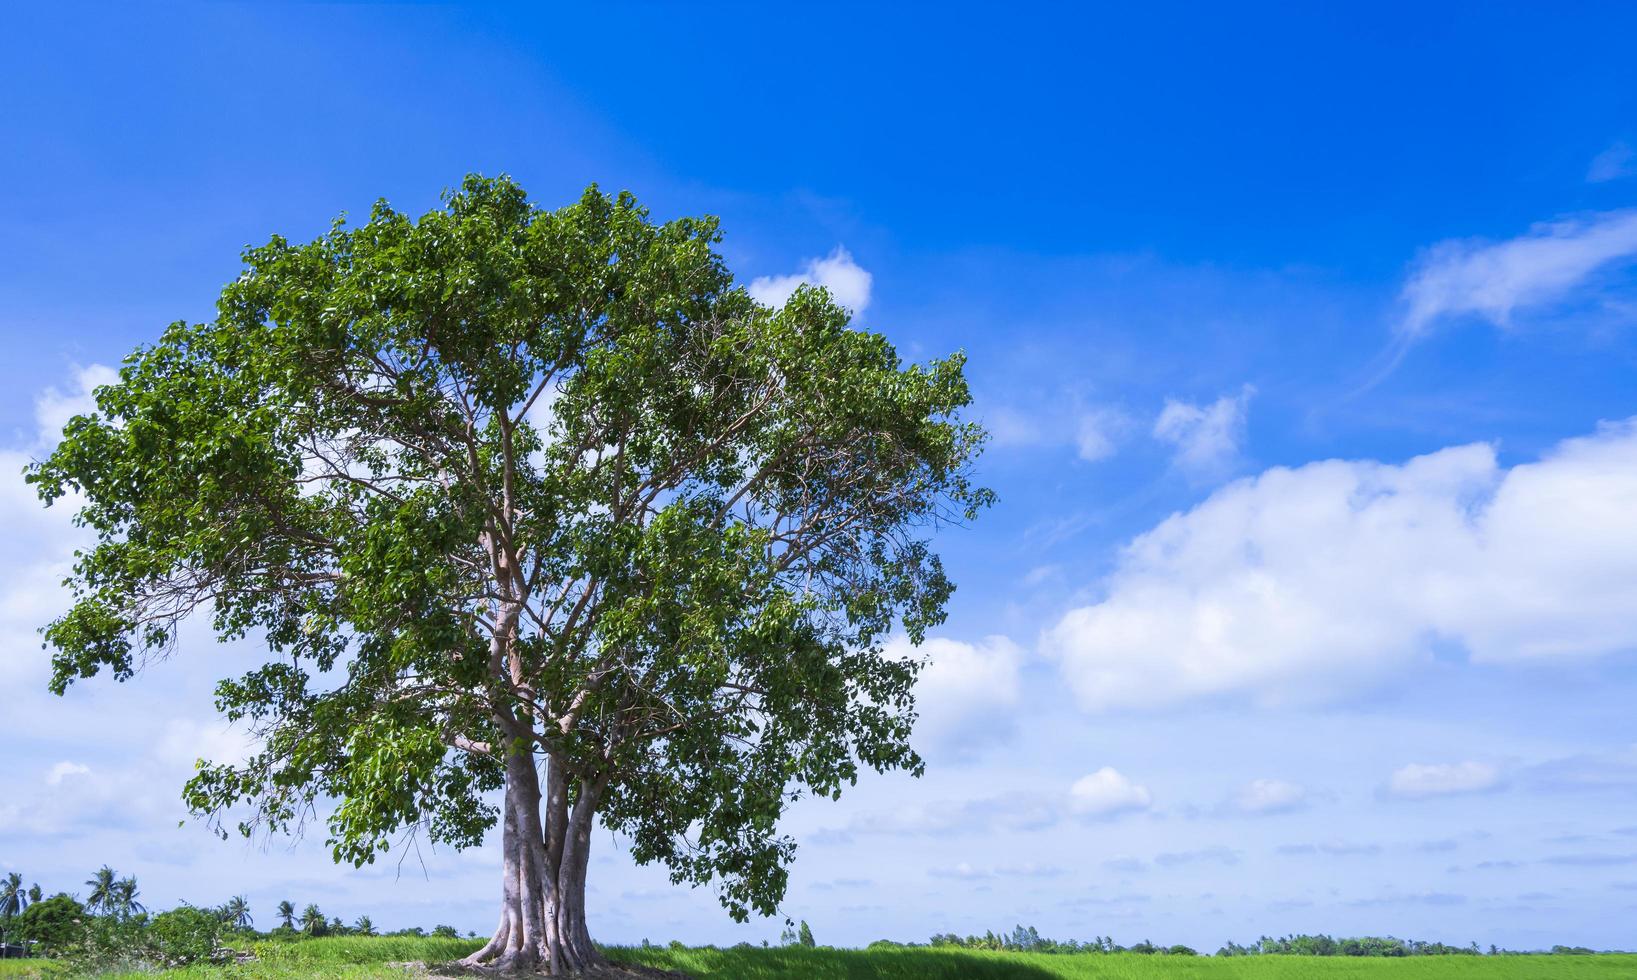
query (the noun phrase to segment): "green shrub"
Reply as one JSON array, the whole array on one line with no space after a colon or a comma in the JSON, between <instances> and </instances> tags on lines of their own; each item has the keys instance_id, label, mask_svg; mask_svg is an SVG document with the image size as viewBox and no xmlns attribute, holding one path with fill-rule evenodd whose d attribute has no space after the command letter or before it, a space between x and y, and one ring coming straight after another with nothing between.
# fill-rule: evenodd
<instances>
[{"instance_id":1,"label":"green shrub","mask_svg":"<svg viewBox=\"0 0 1637 980\"><path fill-rule=\"evenodd\" d=\"M24 941L38 944L34 952L46 956L59 956L71 949L84 935L87 916L83 905L66 894L60 894L29 905L19 917L19 935Z\"/></svg>"},{"instance_id":2,"label":"green shrub","mask_svg":"<svg viewBox=\"0 0 1637 980\"><path fill-rule=\"evenodd\" d=\"M210 911L190 906L183 906L160 914L154 918L148 928L148 942L156 959L168 966L179 966L210 959L217 949L223 925L219 916Z\"/></svg>"}]
</instances>

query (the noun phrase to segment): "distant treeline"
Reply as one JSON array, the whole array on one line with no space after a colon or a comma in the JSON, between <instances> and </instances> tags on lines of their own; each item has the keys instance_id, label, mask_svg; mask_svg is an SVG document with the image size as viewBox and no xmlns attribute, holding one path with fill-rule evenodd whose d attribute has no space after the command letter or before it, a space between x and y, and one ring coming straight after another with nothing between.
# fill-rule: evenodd
<instances>
[{"instance_id":1,"label":"distant treeline","mask_svg":"<svg viewBox=\"0 0 1637 980\"><path fill-rule=\"evenodd\" d=\"M1475 942L1465 946L1392 937L1360 937L1338 938L1325 935L1298 934L1277 938L1264 936L1249 946L1230 941L1216 951L1216 956L1246 956L1265 955L1377 957L1573 954L1592 954L1599 951L1584 947L1557 945L1548 950L1520 951L1503 949L1491 944L1485 951ZM1147 940L1127 946L1119 944L1110 937L1098 936L1089 941L1057 940L1041 936L1035 927L1018 925L1011 932L987 932L982 935L933 934L928 946L1057 954L1114 953L1195 956L1199 952L1185 945L1160 945ZM911 945L882 940L871 944L872 948Z\"/></svg>"}]
</instances>

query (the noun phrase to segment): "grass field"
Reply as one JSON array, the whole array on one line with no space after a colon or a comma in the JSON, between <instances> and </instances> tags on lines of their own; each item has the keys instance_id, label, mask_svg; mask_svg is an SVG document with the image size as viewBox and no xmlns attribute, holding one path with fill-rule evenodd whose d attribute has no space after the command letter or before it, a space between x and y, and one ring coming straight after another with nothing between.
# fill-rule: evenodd
<instances>
[{"instance_id":1,"label":"grass field","mask_svg":"<svg viewBox=\"0 0 1637 980\"><path fill-rule=\"evenodd\" d=\"M686 972L702 980L1094 980L1171 980L1303 980L1612 980L1637 977L1637 955L1453 957L1386 959L1261 956L1232 958L1151 956L1132 954L1045 955L934 949L886 949L866 951L792 948L726 949L613 948L608 951L612 959ZM406 970L388 963L448 961L475 949L478 943L462 940L348 937L259 945L260 961L240 966L197 966L158 975L175 978L241 978L245 980L292 980L311 977L341 980L404 979ZM41 977L43 961L0 961L0 979ZM153 973L111 973L103 978L152 977Z\"/></svg>"}]
</instances>

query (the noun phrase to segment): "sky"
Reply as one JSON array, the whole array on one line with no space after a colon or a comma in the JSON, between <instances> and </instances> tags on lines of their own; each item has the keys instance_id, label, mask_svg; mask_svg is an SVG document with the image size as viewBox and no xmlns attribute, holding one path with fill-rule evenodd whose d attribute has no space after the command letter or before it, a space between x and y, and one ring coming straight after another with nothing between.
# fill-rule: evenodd
<instances>
[{"instance_id":1,"label":"sky","mask_svg":"<svg viewBox=\"0 0 1637 980\"><path fill-rule=\"evenodd\" d=\"M299 841L219 841L184 813L178 793L195 760L245 751L212 710L213 683L255 661L253 645L219 646L200 626L175 655L122 686L101 678L50 696L37 630L67 606L60 582L82 537L61 507L44 511L20 477L123 357L177 319L206 320L243 247L277 234L304 241L381 198L420 214L468 172L512 174L543 207L570 203L587 184L633 191L659 218L719 214L727 263L756 296L775 301L801 281L823 285L911 361L966 351L977 417L993 435L979 471L1000 502L977 522L936 538L960 590L928 644L917 733L926 776L867 776L839 801L802 801L785 822L800 846L783 912L838 946L1033 925L1050 937L1217 945L1281 933L1382 934L1520 948L1637 942L1637 266L1637 11L1623 5L1375 4L1353 9L1092 5L584 5L578 11L492 5L8 5L0 16L0 442L0 870L72 892L102 863L136 875L152 907L246 895L264 928L281 898L380 925L491 929L498 896L498 854L405 847L363 871L332 865L319 832ZM709 889L680 889L599 834L588 901L593 934L612 942L777 940L782 917L732 924Z\"/></svg>"}]
</instances>

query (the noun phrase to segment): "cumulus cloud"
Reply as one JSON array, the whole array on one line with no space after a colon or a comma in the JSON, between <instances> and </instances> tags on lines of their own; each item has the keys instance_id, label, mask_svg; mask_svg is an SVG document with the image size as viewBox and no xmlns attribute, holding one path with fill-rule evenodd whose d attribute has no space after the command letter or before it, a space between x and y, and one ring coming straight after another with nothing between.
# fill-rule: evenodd
<instances>
[{"instance_id":1,"label":"cumulus cloud","mask_svg":"<svg viewBox=\"0 0 1637 980\"><path fill-rule=\"evenodd\" d=\"M930 638L917 648L902 638L887 645L888 656L926 659L915 688L919 718L915 728L915 737L930 746L960 753L969 752L985 742L1008 736L1014 728L1014 713L1022 698L1020 671L1025 657L1020 647L1004 636L992 635L974 644L943 638Z\"/></svg>"},{"instance_id":2,"label":"cumulus cloud","mask_svg":"<svg viewBox=\"0 0 1637 980\"><path fill-rule=\"evenodd\" d=\"M1637 521L1637 427L1636 419L1600 427L1594 435L1564 441L1535 462L1503 468L1490 444L1462 445L1396 464L1334 460L1269 471L1224 487L1190 511L1174 515L1125 546L1096 603L1071 610L1042 634L1041 650L1057 661L1082 705L1090 710L1157 707L1201 697L1240 696L1264 703L1331 700L1453 642L1482 662L1609 654L1637 646Z\"/></svg>"},{"instance_id":3,"label":"cumulus cloud","mask_svg":"<svg viewBox=\"0 0 1637 980\"><path fill-rule=\"evenodd\" d=\"M1637 210L1622 210L1539 224L1522 236L1501 242L1450 240L1433 245L1416 262L1400 295L1405 309L1397 330L1409 340L1423 335L1442 318L1474 314L1502 327L1509 326L1514 312L1561 301L1599 271L1637 256Z\"/></svg>"},{"instance_id":4,"label":"cumulus cloud","mask_svg":"<svg viewBox=\"0 0 1637 980\"><path fill-rule=\"evenodd\" d=\"M1306 789L1302 785L1275 779L1255 779L1245 785L1234 795L1229 805L1232 810L1247 814L1264 814L1288 812L1302 808L1307 804L1308 796Z\"/></svg>"},{"instance_id":5,"label":"cumulus cloud","mask_svg":"<svg viewBox=\"0 0 1637 980\"><path fill-rule=\"evenodd\" d=\"M105 365L94 364L74 370L72 383L66 391L53 387L46 388L35 401L35 417L39 430L37 443L42 446L54 445L68 421L77 415L87 414L95 409L94 391L97 387L117 383L118 371Z\"/></svg>"},{"instance_id":6,"label":"cumulus cloud","mask_svg":"<svg viewBox=\"0 0 1637 980\"><path fill-rule=\"evenodd\" d=\"M36 431L23 436L23 444L0 450L0 524L6 531L0 542L0 679L19 686L43 684L48 658L41 648L37 629L65 610L68 595L60 584L71 569L74 549L88 541L89 533L72 525L71 518L83 503L76 494L58 501L49 509L42 505L33 487L23 479L24 468L54 448L68 419L94 409L93 389L117 380L117 373L104 365L76 369L67 388L48 387L34 402Z\"/></svg>"},{"instance_id":7,"label":"cumulus cloud","mask_svg":"<svg viewBox=\"0 0 1637 980\"><path fill-rule=\"evenodd\" d=\"M1135 783L1126 776L1111 767L1104 767L1077 780L1070 788L1070 810L1077 816L1097 818L1109 817L1126 812L1146 810L1152 805L1152 796L1147 787Z\"/></svg>"},{"instance_id":8,"label":"cumulus cloud","mask_svg":"<svg viewBox=\"0 0 1637 980\"><path fill-rule=\"evenodd\" d=\"M787 275L760 277L753 280L747 288L751 296L759 302L774 307L782 306L798 287L805 284L825 288L837 304L849 310L857 317L869 306L873 281L871 273L859 266L844 247L838 246L827 257L808 259L802 272Z\"/></svg>"},{"instance_id":9,"label":"cumulus cloud","mask_svg":"<svg viewBox=\"0 0 1637 980\"><path fill-rule=\"evenodd\" d=\"M1501 787L1501 771L1496 766L1476 761L1465 761L1460 763L1440 764L1411 763L1393 772L1384 787L1386 795L1402 799L1423 799L1432 797L1486 792Z\"/></svg>"},{"instance_id":10,"label":"cumulus cloud","mask_svg":"<svg viewBox=\"0 0 1637 980\"><path fill-rule=\"evenodd\" d=\"M1247 383L1238 394L1224 396L1207 405L1199 405L1168 398L1152 429L1153 437L1175 447L1173 461L1178 468L1195 475L1209 477L1224 472L1237 456L1243 441L1249 403L1256 390Z\"/></svg>"}]
</instances>

